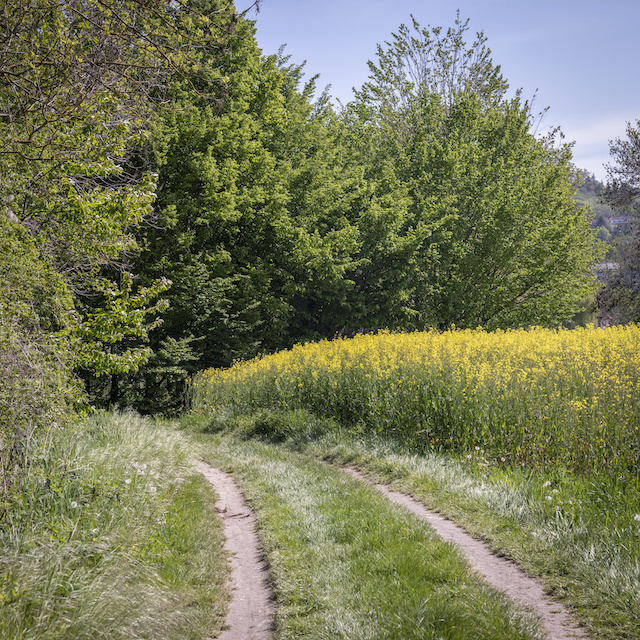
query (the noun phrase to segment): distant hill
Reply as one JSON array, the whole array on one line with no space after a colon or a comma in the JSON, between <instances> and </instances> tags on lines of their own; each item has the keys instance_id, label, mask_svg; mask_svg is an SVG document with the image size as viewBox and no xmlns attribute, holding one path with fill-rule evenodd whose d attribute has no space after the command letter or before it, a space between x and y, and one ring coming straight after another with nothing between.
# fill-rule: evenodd
<instances>
[{"instance_id":1,"label":"distant hill","mask_svg":"<svg viewBox=\"0 0 640 640\"><path fill-rule=\"evenodd\" d=\"M600 192L606 188L604 184L596 179L594 175L584 170L580 170L582 181L575 196L576 202L580 205L588 204L591 208L593 212L594 221L598 222L597 226L604 224L598 219L603 218L608 220L612 218L620 218L619 213L600 201Z\"/></svg>"}]
</instances>

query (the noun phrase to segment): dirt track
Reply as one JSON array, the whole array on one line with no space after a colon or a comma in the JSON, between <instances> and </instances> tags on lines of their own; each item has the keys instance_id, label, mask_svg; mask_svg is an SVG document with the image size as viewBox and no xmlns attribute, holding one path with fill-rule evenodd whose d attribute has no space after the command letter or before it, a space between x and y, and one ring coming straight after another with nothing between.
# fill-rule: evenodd
<instances>
[{"instance_id":1,"label":"dirt track","mask_svg":"<svg viewBox=\"0 0 640 640\"><path fill-rule=\"evenodd\" d=\"M227 550L231 553L232 584L232 599L227 618L227 627L220 636L220 640L267 640L273 634L273 620L274 608L268 576L268 569L261 552L256 530L256 520L252 511L246 506L243 497L231 476L203 463L199 463L196 468L213 486L219 497L216 508L223 519Z\"/></svg>"},{"instance_id":2,"label":"dirt track","mask_svg":"<svg viewBox=\"0 0 640 640\"><path fill-rule=\"evenodd\" d=\"M221 640L268 640L273 634L274 606L268 578L268 570L261 552L255 529L255 517L246 505L240 492L231 476L200 462L196 468L213 486L219 496L216 507L224 521L227 548L231 554L233 593L227 621L228 628L220 636ZM493 587L502 591L509 597L533 610L538 616L550 640L568 640L588 637L563 607L546 596L542 586L511 561L494 554L488 546L472 537L456 524L436 513L428 510L419 502L407 495L393 491L384 485L374 484L354 469L345 469L346 473L363 482L370 484L394 502L401 505L432 526L443 539L458 546L467 557L471 567Z\"/></svg>"},{"instance_id":3,"label":"dirt track","mask_svg":"<svg viewBox=\"0 0 640 640\"><path fill-rule=\"evenodd\" d=\"M545 595L542 585L527 575L518 565L507 559L497 556L487 545L472 537L456 524L437 513L430 511L419 502L406 494L393 491L383 485L370 483L363 475L352 469L344 469L353 477L370 484L394 502L401 505L432 526L444 541L453 543L463 551L473 569L493 587L502 591L512 599L532 609L540 619L543 627L551 640L566 640L588 637L562 605Z\"/></svg>"}]
</instances>

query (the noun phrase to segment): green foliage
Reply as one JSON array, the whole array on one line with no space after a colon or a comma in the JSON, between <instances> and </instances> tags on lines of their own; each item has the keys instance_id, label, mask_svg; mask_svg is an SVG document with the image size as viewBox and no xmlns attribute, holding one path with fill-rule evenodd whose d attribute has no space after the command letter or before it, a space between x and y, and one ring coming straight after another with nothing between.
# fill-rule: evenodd
<instances>
[{"instance_id":1,"label":"green foliage","mask_svg":"<svg viewBox=\"0 0 640 640\"><path fill-rule=\"evenodd\" d=\"M363 269L361 292L365 300L385 287L390 268L402 288L398 292L406 320L404 326L512 327L533 324L554 325L572 315L581 299L596 289L590 268L600 254L585 211L575 209L571 180L570 147L556 144L555 133L543 139L534 137L529 105L517 96L509 101L503 97L507 85L490 59L481 34L469 49L463 39L466 23L442 36L439 29L423 30L414 21L415 37L404 25L386 50L379 48L377 66L371 63L372 75L350 107L350 125L354 132L352 143L360 148L360 161L379 194L395 193L395 218L382 245L392 248L386 257ZM394 315L375 319L372 326L400 326L397 306ZM380 234L376 219L373 228Z\"/></svg>"},{"instance_id":2,"label":"green foliage","mask_svg":"<svg viewBox=\"0 0 640 640\"><path fill-rule=\"evenodd\" d=\"M33 238L20 226L0 214L0 369L3 373L0 377L0 495L4 501L10 490L21 483L28 468L31 442L35 436L63 424L68 407L79 397L79 392L70 375L71 351L63 333L72 325L72 296L63 279L42 256Z\"/></svg>"},{"instance_id":3,"label":"green foliage","mask_svg":"<svg viewBox=\"0 0 640 640\"><path fill-rule=\"evenodd\" d=\"M577 187L574 199L580 208L589 207L592 218L591 227L596 228L598 239L610 245L605 259L612 261L616 259L615 250L612 243L620 233L623 225L613 225L609 220L618 215L614 209L603 200L605 185L596 179L594 175L584 170L580 170L574 177L574 183Z\"/></svg>"},{"instance_id":4,"label":"green foliage","mask_svg":"<svg viewBox=\"0 0 640 640\"><path fill-rule=\"evenodd\" d=\"M617 209L637 211L640 203L640 120L636 120L635 125L628 121L626 131L627 139L617 139L610 142L610 151L615 163L607 167L608 171L608 182L604 196L606 201Z\"/></svg>"},{"instance_id":5,"label":"green foliage","mask_svg":"<svg viewBox=\"0 0 640 640\"><path fill-rule=\"evenodd\" d=\"M232 7L215 2L187 3L137 1L69 0L53 3L40 0L8 0L0 9L0 172L2 176L0 280L0 354L6 373L0 385L2 477L3 492L20 483L20 475L29 473L29 444L36 433L61 422L71 401L81 396L72 376L73 368L94 376L133 371L149 357L148 334L157 324L154 317L166 304L154 301L170 284L162 276L135 287L127 266L138 248L135 229L152 214L157 176L152 171L147 143L150 115L165 101L168 88L180 78L196 92L195 82L205 72L217 95L224 92L224 80L210 63L224 56L225 43L237 19Z\"/></svg>"},{"instance_id":6,"label":"green foliage","mask_svg":"<svg viewBox=\"0 0 640 640\"><path fill-rule=\"evenodd\" d=\"M356 93L357 101L373 106L380 116L407 112L414 100L439 95L445 110L451 109L461 94L474 94L485 105L503 97L509 85L501 74L500 67L493 64L484 33L480 31L471 45L467 45L465 38L470 20L462 21L458 12L454 26L443 32L442 27L422 28L412 15L412 29L402 23L390 42L385 42L386 48L378 44L377 51L378 64L369 61L370 76L368 82ZM398 120L397 133L404 127Z\"/></svg>"},{"instance_id":7,"label":"green foliage","mask_svg":"<svg viewBox=\"0 0 640 640\"><path fill-rule=\"evenodd\" d=\"M302 69L288 65L283 56L261 57L253 38L253 25L240 19L234 37L234 44L224 68L229 75L224 103L183 90L175 90L175 110L159 114L153 138L159 172L156 225L145 230L140 242L144 248L135 267L146 283L164 275L174 283L167 295L170 305L152 342L153 349L165 351L141 373L121 382L122 401L141 407L174 410L182 404L179 390L188 376L178 374L211 365L224 365L309 338L333 333L348 312L346 297L353 284L345 278L346 270L354 267L353 251L358 248L357 227L348 219L362 171L346 166L344 147L336 140L341 128L324 100L312 106L313 80L300 90ZM158 404L157 388L179 393ZM190 345L183 360L179 349L165 350L168 343Z\"/></svg>"},{"instance_id":8,"label":"green foliage","mask_svg":"<svg viewBox=\"0 0 640 640\"><path fill-rule=\"evenodd\" d=\"M638 217L640 205L640 120L634 126L628 122L626 140L617 139L611 142L610 149L616 164L608 167L608 183L603 195L605 202L627 216L628 221L614 242L618 267L609 273L604 288L598 295L598 304L602 313L607 315L611 323L618 324L640 321L640 296L638 290L638 279L640 275L640 222Z\"/></svg>"},{"instance_id":9,"label":"green foliage","mask_svg":"<svg viewBox=\"0 0 640 640\"><path fill-rule=\"evenodd\" d=\"M149 359L152 350L147 346L131 345L131 341L147 343L150 331L160 324L161 320L149 321L148 316L153 316L167 307L166 299L150 304L156 297L170 287L171 282L161 279L152 286L140 288L134 293L132 280L130 274L124 273L120 289L107 280L98 281L93 285L105 298L103 305L87 312L75 334L79 340L79 347L75 355L75 367L91 370L95 376L124 373L136 370Z\"/></svg>"}]
</instances>

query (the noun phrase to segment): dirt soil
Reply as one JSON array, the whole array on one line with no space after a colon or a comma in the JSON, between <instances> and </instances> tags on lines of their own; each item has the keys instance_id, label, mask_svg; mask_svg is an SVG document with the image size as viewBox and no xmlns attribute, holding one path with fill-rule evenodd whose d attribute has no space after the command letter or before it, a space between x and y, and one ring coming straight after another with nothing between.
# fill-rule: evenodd
<instances>
[{"instance_id":1,"label":"dirt soil","mask_svg":"<svg viewBox=\"0 0 640 640\"><path fill-rule=\"evenodd\" d=\"M227 627L220 636L221 640L269 640L274 632L274 605L268 577L268 569L261 551L256 531L256 520L231 476L200 462L197 468L212 485L219 497L216 507L224 522L227 549L231 554L233 590L227 621ZM445 540L458 546L467 557L470 566L492 586L532 610L540 618L542 626L551 640L568 640L589 637L561 604L545 595L543 586L524 572L519 566L507 559L497 556L488 546L467 534L461 527L437 513L429 510L410 496L394 491L383 485L375 484L354 469L344 469L353 477L374 487L395 503L401 505L426 522Z\"/></svg>"},{"instance_id":2,"label":"dirt soil","mask_svg":"<svg viewBox=\"0 0 640 640\"><path fill-rule=\"evenodd\" d=\"M219 470L199 462L196 469L211 483L219 497L216 507L223 520L226 540L225 546L231 555L232 585L232 597L226 621L227 628L219 636L221 640L269 640L273 632L274 605L268 577L268 569L262 553L256 531L256 519L252 511L246 506L243 497L231 476Z\"/></svg>"}]
</instances>

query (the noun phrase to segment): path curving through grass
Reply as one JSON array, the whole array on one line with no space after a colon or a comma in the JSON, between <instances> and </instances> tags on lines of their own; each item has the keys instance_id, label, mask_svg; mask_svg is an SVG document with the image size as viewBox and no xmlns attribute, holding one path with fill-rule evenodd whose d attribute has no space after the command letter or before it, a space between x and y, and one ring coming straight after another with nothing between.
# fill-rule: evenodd
<instances>
[{"instance_id":1,"label":"path curving through grass","mask_svg":"<svg viewBox=\"0 0 640 640\"><path fill-rule=\"evenodd\" d=\"M394 491L385 485L373 482L359 472L351 468L342 469L351 476L372 486L393 502L400 505L431 526L444 541L452 543L465 554L473 570L483 577L491 586L504 592L507 596L533 610L539 618L542 626L551 640L571 640L577 638L587 638L586 633L570 615L563 605L546 596L541 584L527 575L517 564L503 557L498 556L485 544L466 533L464 529L448 519L433 511L428 510L423 504L406 494Z\"/></svg>"},{"instance_id":2,"label":"path curving through grass","mask_svg":"<svg viewBox=\"0 0 640 640\"><path fill-rule=\"evenodd\" d=\"M243 525L253 530L257 527L271 573L268 580L264 563L246 574L249 587L236 584L226 640L245 638L289 640L307 638L342 638L350 640L445 638L449 640L542 640L566 640L587 637L561 606L546 598L541 587L508 561L496 557L481 544L456 528L454 541L424 521L434 524L425 507L411 498L369 481L363 476L275 446L249 441L218 439L214 446L205 448L206 462L231 472L257 518L255 524L246 505L231 502L242 497L236 486L234 498L226 497L231 477L207 465L200 468L221 496L220 513L229 525ZM270 610L268 591L265 604L251 604L253 585L264 587L272 583L276 606L261 622L247 614ZM227 530L236 559L253 558L262 561L256 537L246 548L232 529Z\"/></svg>"}]
</instances>

